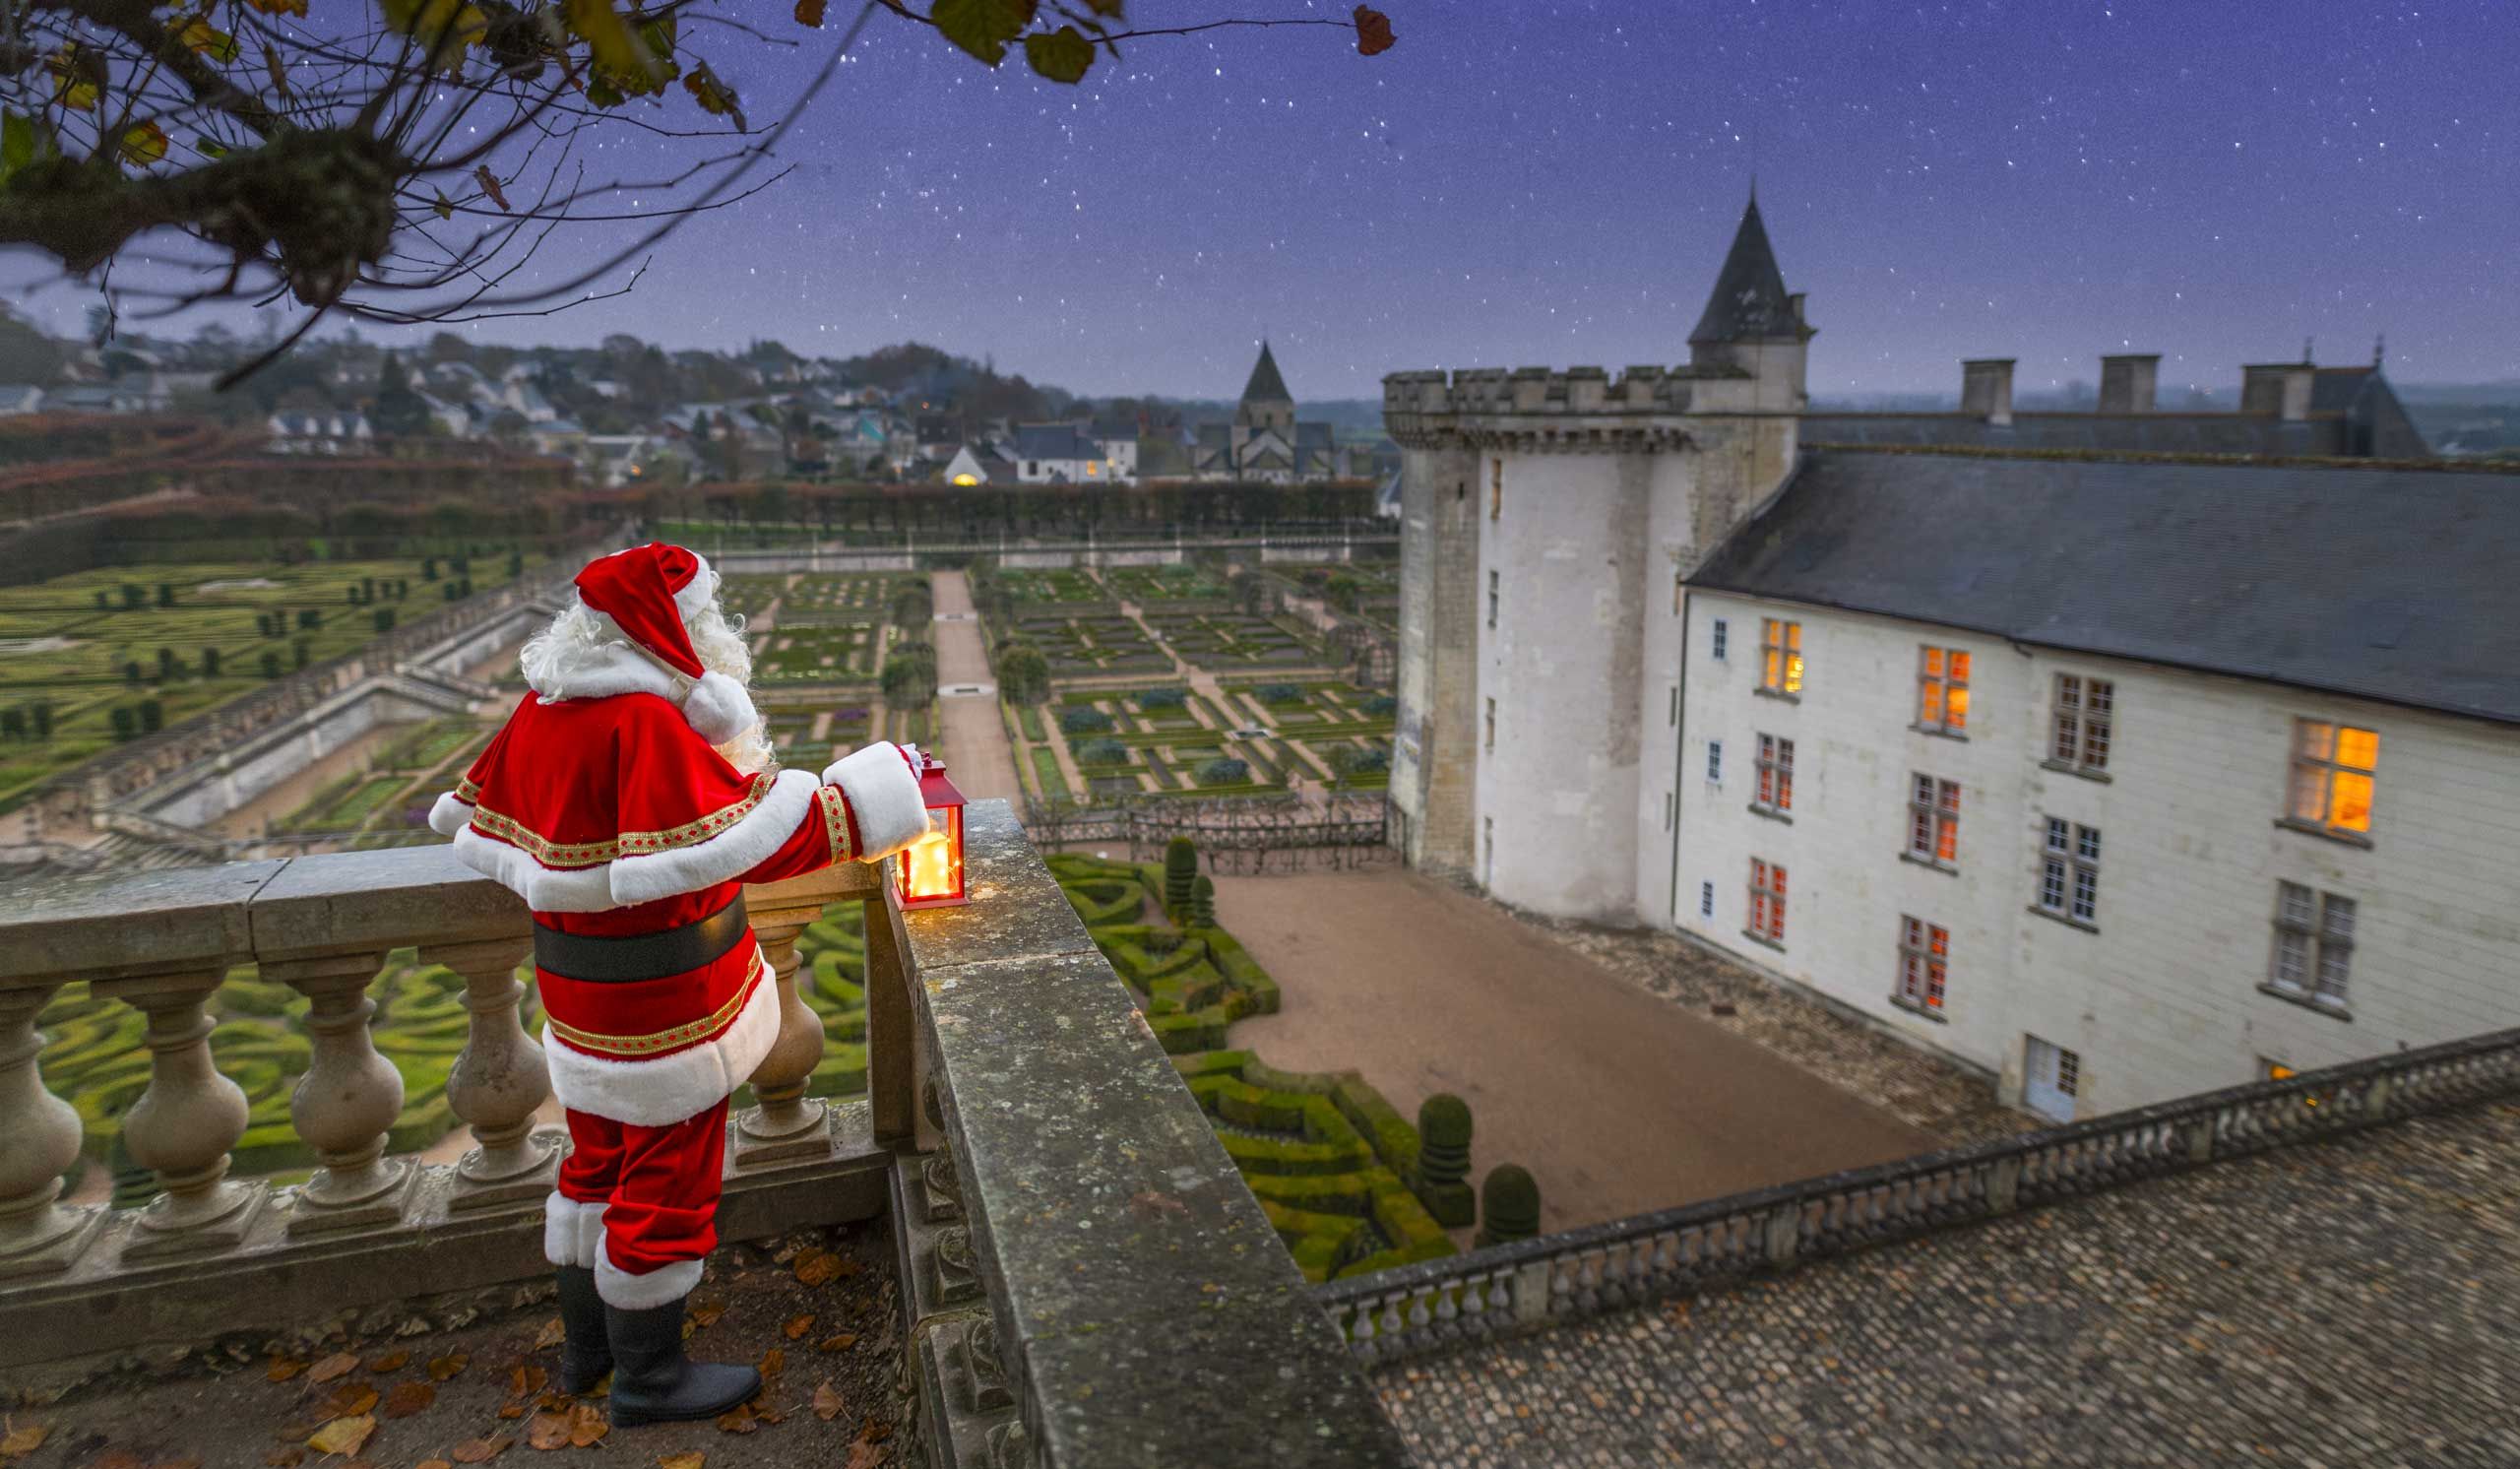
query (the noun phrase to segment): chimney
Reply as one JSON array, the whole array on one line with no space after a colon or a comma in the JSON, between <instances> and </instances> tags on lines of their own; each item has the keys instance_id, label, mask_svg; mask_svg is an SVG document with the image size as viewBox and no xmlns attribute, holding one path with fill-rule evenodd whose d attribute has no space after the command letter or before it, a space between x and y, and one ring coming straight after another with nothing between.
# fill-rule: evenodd
<instances>
[{"instance_id":1,"label":"chimney","mask_svg":"<svg viewBox=\"0 0 2520 1469\"><path fill-rule=\"evenodd\" d=\"M1982 418L1989 424L2010 425L2012 421L2013 378L2015 359L1969 359L1963 361L1963 415Z\"/></svg>"},{"instance_id":2,"label":"chimney","mask_svg":"<svg viewBox=\"0 0 2520 1469\"><path fill-rule=\"evenodd\" d=\"M2314 368L2309 361L2243 365L2242 414L2272 415L2284 421L2300 421L2307 417Z\"/></svg>"},{"instance_id":3,"label":"chimney","mask_svg":"<svg viewBox=\"0 0 2520 1469\"><path fill-rule=\"evenodd\" d=\"M2146 414L2156 411L2159 354L2114 354L2103 356L2098 411L2103 414Z\"/></svg>"}]
</instances>

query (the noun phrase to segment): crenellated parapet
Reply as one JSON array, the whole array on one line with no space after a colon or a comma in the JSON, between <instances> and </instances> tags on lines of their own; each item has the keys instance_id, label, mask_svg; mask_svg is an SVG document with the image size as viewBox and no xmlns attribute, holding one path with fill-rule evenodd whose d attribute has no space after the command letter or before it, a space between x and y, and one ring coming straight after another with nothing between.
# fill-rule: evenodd
<instances>
[{"instance_id":1,"label":"crenellated parapet","mask_svg":"<svg viewBox=\"0 0 2520 1469\"><path fill-rule=\"evenodd\" d=\"M1630 365L1614 379L1602 367L1432 370L1392 373L1384 379L1385 427L1395 441L1410 449L1460 446L1527 452L1597 453L1650 453L1682 447L1691 437L1684 425L1661 420L1734 409L1732 401L1754 378L1737 366Z\"/></svg>"}]
</instances>

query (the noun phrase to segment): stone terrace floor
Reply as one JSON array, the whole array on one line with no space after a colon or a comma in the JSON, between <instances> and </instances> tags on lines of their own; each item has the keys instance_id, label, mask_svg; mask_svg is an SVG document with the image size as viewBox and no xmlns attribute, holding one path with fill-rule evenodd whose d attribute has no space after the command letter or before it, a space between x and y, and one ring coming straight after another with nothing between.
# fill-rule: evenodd
<instances>
[{"instance_id":1,"label":"stone terrace floor","mask_svg":"<svg viewBox=\"0 0 2520 1469\"><path fill-rule=\"evenodd\" d=\"M1787 1277L1376 1373L1386 1406L1427 1466L1756 1465L1761 1466L2282 1465L2289 1469L2520 1465L2520 1104L2504 1103L2212 1168L1810 1267Z\"/></svg>"},{"instance_id":2,"label":"stone terrace floor","mask_svg":"<svg viewBox=\"0 0 2520 1469\"><path fill-rule=\"evenodd\" d=\"M899 1376L902 1350L890 1230L881 1220L719 1250L694 1298L688 1345L695 1358L762 1364L771 1386L736 1420L643 1427L594 1436L600 1405L558 1398L545 1378L557 1370L557 1322L548 1282L388 1306L283 1340L241 1339L113 1367L90 1377L0 1374L0 1465L10 1469L227 1469L531 1463L763 1469L805 1465L851 1469L921 1462L907 1450Z\"/></svg>"}]
</instances>

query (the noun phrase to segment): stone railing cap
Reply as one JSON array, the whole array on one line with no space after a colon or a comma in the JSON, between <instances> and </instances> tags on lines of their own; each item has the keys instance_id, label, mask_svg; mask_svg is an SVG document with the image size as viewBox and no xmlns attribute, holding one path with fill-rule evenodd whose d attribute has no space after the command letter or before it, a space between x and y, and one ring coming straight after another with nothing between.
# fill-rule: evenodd
<instances>
[{"instance_id":1,"label":"stone railing cap","mask_svg":"<svg viewBox=\"0 0 2520 1469\"><path fill-rule=\"evenodd\" d=\"M90 975L126 976L199 968L223 969L249 957L252 945L247 902L288 864L280 861L257 861L199 867L39 878L12 891L0 922L0 985L72 979Z\"/></svg>"},{"instance_id":2,"label":"stone railing cap","mask_svg":"<svg viewBox=\"0 0 2520 1469\"><path fill-rule=\"evenodd\" d=\"M292 861L254 896L249 910L253 948L258 958L274 959L390 948L426 933L429 942L457 942L528 935L531 919L522 899L455 859L451 845L442 844L332 855Z\"/></svg>"}]
</instances>

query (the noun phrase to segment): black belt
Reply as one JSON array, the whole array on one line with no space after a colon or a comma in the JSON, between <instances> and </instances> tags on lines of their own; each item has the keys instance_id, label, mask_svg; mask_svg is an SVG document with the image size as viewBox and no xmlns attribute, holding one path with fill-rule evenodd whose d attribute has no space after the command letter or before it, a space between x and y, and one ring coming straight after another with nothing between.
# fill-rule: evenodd
<instances>
[{"instance_id":1,"label":"black belt","mask_svg":"<svg viewBox=\"0 0 2520 1469\"><path fill-rule=\"evenodd\" d=\"M536 923L534 933L536 965L540 969L561 978L597 983L635 983L681 975L708 965L731 950L749 930L744 898L739 890L728 904L712 915L677 927L648 934L605 936L567 933Z\"/></svg>"}]
</instances>

